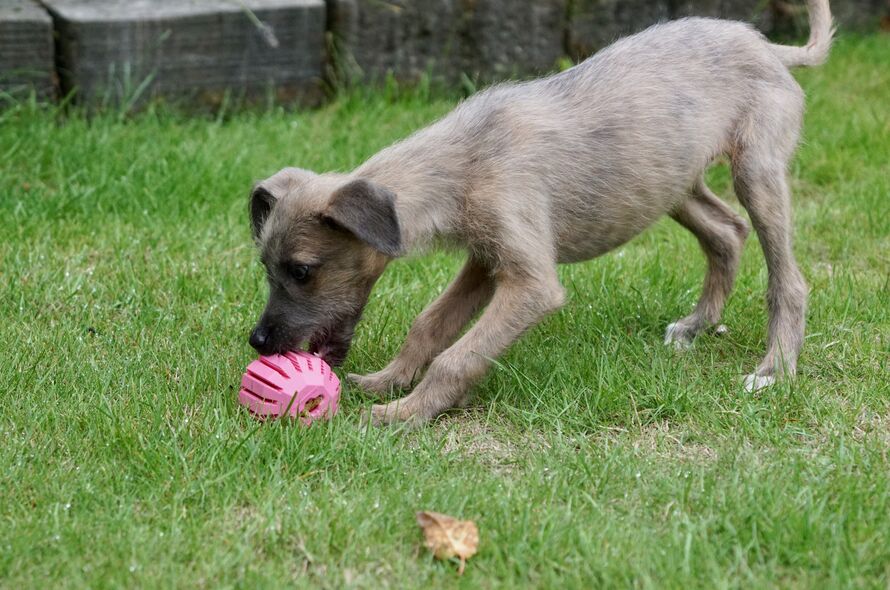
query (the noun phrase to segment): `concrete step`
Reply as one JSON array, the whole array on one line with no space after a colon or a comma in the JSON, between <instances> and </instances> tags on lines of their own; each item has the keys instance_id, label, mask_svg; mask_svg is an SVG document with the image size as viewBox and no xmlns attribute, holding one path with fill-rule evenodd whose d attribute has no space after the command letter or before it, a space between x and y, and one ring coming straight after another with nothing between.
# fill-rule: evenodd
<instances>
[{"instance_id":1,"label":"concrete step","mask_svg":"<svg viewBox=\"0 0 890 590\"><path fill-rule=\"evenodd\" d=\"M325 0L44 0L55 21L62 92L76 91L76 101L87 104L126 104L137 98L162 97L218 104L227 89L239 97L259 98L271 91L279 102L297 99L311 102L319 95L325 60Z\"/></svg>"}]
</instances>

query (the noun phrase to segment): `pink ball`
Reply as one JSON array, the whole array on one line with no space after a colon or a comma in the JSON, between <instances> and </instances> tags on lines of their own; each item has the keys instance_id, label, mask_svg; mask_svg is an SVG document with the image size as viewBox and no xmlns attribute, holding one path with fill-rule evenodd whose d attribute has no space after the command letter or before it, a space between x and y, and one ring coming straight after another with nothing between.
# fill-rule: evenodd
<instances>
[{"instance_id":1,"label":"pink ball","mask_svg":"<svg viewBox=\"0 0 890 590\"><path fill-rule=\"evenodd\" d=\"M262 356L249 364L243 376L238 400L257 418L279 417L288 414L308 425L314 420L330 418L337 412L340 392L340 381L325 361L305 352L286 352L282 355Z\"/></svg>"}]
</instances>

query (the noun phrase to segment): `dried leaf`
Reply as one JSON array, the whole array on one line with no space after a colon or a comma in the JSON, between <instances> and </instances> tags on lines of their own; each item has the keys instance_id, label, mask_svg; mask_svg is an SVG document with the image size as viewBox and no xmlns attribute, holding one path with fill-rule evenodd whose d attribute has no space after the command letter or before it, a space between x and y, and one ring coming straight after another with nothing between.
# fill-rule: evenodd
<instances>
[{"instance_id":1,"label":"dried leaf","mask_svg":"<svg viewBox=\"0 0 890 590\"><path fill-rule=\"evenodd\" d=\"M417 522L424 532L426 545L438 559L449 559L457 556L460 560L459 574L463 573L466 560L477 552L479 539L477 525L472 521L460 521L450 516L438 513L423 511L416 514Z\"/></svg>"}]
</instances>

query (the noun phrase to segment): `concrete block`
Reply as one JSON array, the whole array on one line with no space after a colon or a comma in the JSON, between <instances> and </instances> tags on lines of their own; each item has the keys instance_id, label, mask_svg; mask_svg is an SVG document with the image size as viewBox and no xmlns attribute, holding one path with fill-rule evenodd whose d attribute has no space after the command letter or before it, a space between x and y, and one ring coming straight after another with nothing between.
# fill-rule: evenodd
<instances>
[{"instance_id":1,"label":"concrete block","mask_svg":"<svg viewBox=\"0 0 890 590\"><path fill-rule=\"evenodd\" d=\"M533 2L514 0L329 0L329 25L336 43L335 61L340 71L350 78L379 79L390 72L401 80L415 80L427 70L442 79L454 81L463 73L484 80L499 79L511 74L529 74L540 73L552 68L563 53L563 28L567 0L540 0Z\"/></svg>"},{"instance_id":2,"label":"concrete block","mask_svg":"<svg viewBox=\"0 0 890 590\"><path fill-rule=\"evenodd\" d=\"M769 7L769 2L762 0L675 0L672 4L671 11L673 19L689 16L700 16L742 21L758 25L764 23L764 16Z\"/></svg>"},{"instance_id":3,"label":"concrete block","mask_svg":"<svg viewBox=\"0 0 890 590\"><path fill-rule=\"evenodd\" d=\"M63 91L77 90L77 101L88 104L127 103L134 99L159 96L213 103L219 101L228 89L237 97L261 97L271 90L279 100L310 99L318 93L325 63L324 35L326 14L324 0L150 0L44 0L56 23L60 74Z\"/></svg>"},{"instance_id":4,"label":"concrete block","mask_svg":"<svg viewBox=\"0 0 890 590\"><path fill-rule=\"evenodd\" d=\"M15 95L25 94L34 89L41 98L51 98L55 91L54 54L51 17L36 3L31 0L1 0L0 5L0 90Z\"/></svg>"},{"instance_id":5,"label":"concrete block","mask_svg":"<svg viewBox=\"0 0 890 590\"><path fill-rule=\"evenodd\" d=\"M658 22L669 20L671 16L670 3L666 0L575 0L570 11L567 38L568 52L573 59L582 59L622 37L642 30Z\"/></svg>"},{"instance_id":6,"label":"concrete block","mask_svg":"<svg viewBox=\"0 0 890 590\"><path fill-rule=\"evenodd\" d=\"M518 75L539 74L553 69L559 59L564 56L564 28L567 9L567 0L537 0L533 3L514 0L476 0L462 2L461 24L462 71L487 80L503 78L514 74Z\"/></svg>"},{"instance_id":7,"label":"concrete block","mask_svg":"<svg viewBox=\"0 0 890 590\"><path fill-rule=\"evenodd\" d=\"M890 0L830 0L830 6L838 27L843 30L870 32L878 30L882 19L890 19ZM798 27L808 31L805 7L797 19ZM795 6L800 2L794 2Z\"/></svg>"},{"instance_id":8,"label":"concrete block","mask_svg":"<svg viewBox=\"0 0 890 590\"><path fill-rule=\"evenodd\" d=\"M349 78L375 79L391 72L401 79L415 79L435 63L439 69L452 65L459 50L456 46L457 10L454 0L415 0L391 1L330 0L328 4L330 26L336 47L333 59L340 74Z\"/></svg>"},{"instance_id":9,"label":"concrete block","mask_svg":"<svg viewBox=\"0 0 890 590\"><path fill-rule=\"evenodd\" d=\"M883 19L890 21L890 0L830 0L830 7L836 25L841 32L848 31L874 32L878 30ZM769 12L771 22L770 35L784 42L802 42L809 34L808 13L805 0L771 0Z\"/></svg>"}]
</instances>

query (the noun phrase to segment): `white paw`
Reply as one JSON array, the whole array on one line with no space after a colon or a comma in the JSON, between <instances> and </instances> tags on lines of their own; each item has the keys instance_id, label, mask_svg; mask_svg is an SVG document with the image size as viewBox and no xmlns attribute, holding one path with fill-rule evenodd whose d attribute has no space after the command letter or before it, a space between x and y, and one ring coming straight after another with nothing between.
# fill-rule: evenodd
<instances>
[{"instance_id":1,"label":"white paw","mask_svg":"<svg viewBox=\"0 0 890 590\"><path fill-rule=\"evenodd\" d=\"M772 386L776 383L776 378L773 376L762 376L754 374L749 374L744 379L744 388L746 392L753 393L765 388Z\"/></svg>"},{"instance_id":2,"label":"white paw","mask_svg":"<svg viewBox=\"0 0 890 590\"><path fill-rule=\"evenodd\" d=\"M665 345L672 345L677 350L686 350L692 347L692 341L682 329L678 327L678 323L676 322L668 325L665 335L664 342Z\"/></svg>"},{"instance_id":3,"label":"white paw","mask_svg":"<svg viewBox=\"0 0 890 590\"><path fill-rule=\"evenodd\" d=\"M714 331L715 335L720 336L722 336L728 333L728 329L726 325L722 324L721 324L716 327Z\"/></svg>"}]
</instances>

